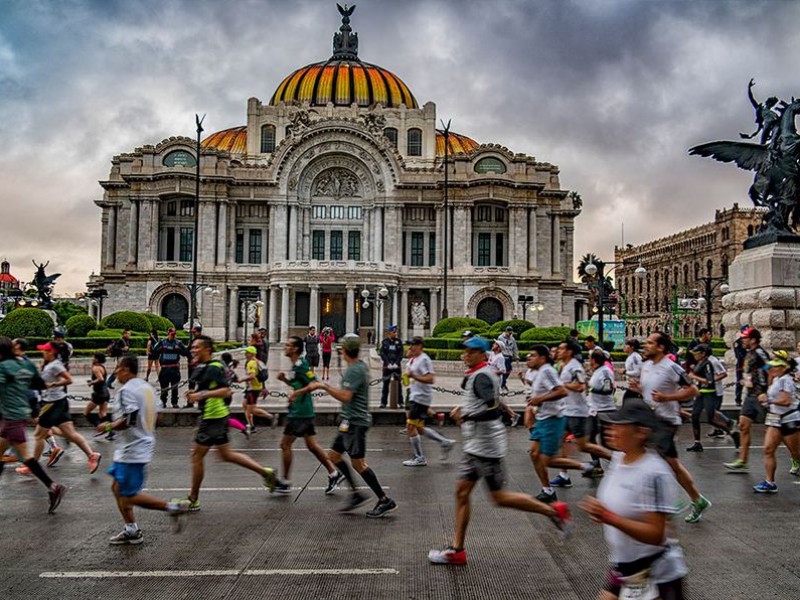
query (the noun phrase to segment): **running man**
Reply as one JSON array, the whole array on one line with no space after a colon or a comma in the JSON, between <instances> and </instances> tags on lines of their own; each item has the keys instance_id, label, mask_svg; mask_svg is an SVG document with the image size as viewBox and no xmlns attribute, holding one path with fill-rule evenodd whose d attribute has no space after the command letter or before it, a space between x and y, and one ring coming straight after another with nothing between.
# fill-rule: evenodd
<instances>
[{"instance_id":1,"label":"running man","mask_svg":"<svg viewBox=\"0 0 800 600\"><path fill-rule=\"evenodd\" d=\"M231 448L227 433L229 410L225 400L233 395L225 375L225 366L219 361L213 359L213 340L209 337L201 334L196 336L192 343L191 350L194 365L192 375L195 390L186 392L186 401L192 404L197 403L201 413L199 425L192 448L191 459L192 464L191 487L188 498L190 512L200 511L199 492L204 476L204 459L211 447L216 446L220 457L223 461L236 464L252 471L262 477L263 483L271 492L275 487L277 480L274 470L260 465L244 454L236 452Z\"/></svg>"},{"instance_id":2,"label":"running man","mask_svg":"<svg viewBox=\"0 0 800 600\"><path fill-rule=\"evenodd\" d=\"M261 370L267 368L257 359L258 351L255 346L248 346L245 350L245 366L246 376L239 381L246 384L247 388L244 395L244 408L246 420L246 435L248 436L256 432L254 421L254 416L259 416L272 422L275 417L270 413L263 409L257 406L258 399L264 392L264 385L259 379L259 374Z\"/></svg>"},{"instance_id":3,"label":"running man","mask_svg":"<svg viewBox=\"0 0 800 600\"><path fill-rule=\"evenodd\" d=\"M353 510L366 502L368 498L357 491L351 470L343 458L343 454L348 454L355 469L377 497L378 501L374 508L367 513L368 518L380 518L397 508L395 501L388 497L381 486L376 475L365 460L367 432L371 424L368 402L369 368L359 357L360 349L360 338L353 334L347 334L341 339L340 351L344 356L347 367L342 377L341 388L335 388L325 382L313 381L306 387L309 392L320 389L326 392L334 399L342 403L341 419L336 437L331 448L330 457L334 465L350 484L352 491L350 499L342 510L347 511Z\"/></svg>"},{"instance_id":4,"label":"running man","mask_svg":"<svg viewBox=\"0 0 800 600\"><path fill-rule=\"evenodd\" d=\"M118 509L124 521L123 531L109 539L110 545L137 545L143 543L143 534L135 520L134 507L164 511L176 519L176 532L182 527L180 517L189 510L188 500L173 500L168 502L143 493L147 467L152 460L155 448L155 429L158 410L155 391L148 383L138 377L138 362L136 357L122 357L116 367L116 380L122 385L116 394L113 403L113 414L119 416L115 421L95 426L98 432L120 432L115 440L114 461L107 473L113 477L112 490L116 500Z\"/></svg>"},{"instance_id":5,"label":"running man","mask_svg":"<svg viewBox=\"0 0 800 600\"><path fill-rule=\"evenodd\" d=\"M693 346L691 351L698 363L688 377L694 381L699 388L699 395L695 398L692 413L692 426L694 441L693 445L687 448L687 452L704 452L701 440L701 424L702 414L705 409L708 423L716 428L730 435L738 449L740 439L738 432L732 431L733 422L718 411L717 371L711 358L712 352L711 347L704 343Z\"/></svg>"},{"instance_id":6,"label":"running man","mask_svg":"<svg viewBox=\"0 0 800 600\"><path fill-rule=\"evenodd\" d=\"M634 338L629 338L624 344L623 349L627 356L624 365L623 373L627 382L630 386L639 379L643 361L639 352L640 348L640 341ZM642 398L638 392L631 391L630 387L624 391L622 399L623 403L631 398Z\"/></svg>"},{"instance_id":7,"label":"running man","mask_svg":"<svg viewBox=\"0 0 800 600\"><path fill-rule=\"evenodd\" d=\"M0 458L11 447L19 460L28 470L44 484L48 491L49 501L48 514L54 513L67 490L65 486L53 482L38 462L28 454L26 440L26 429L31 417L31 409L27 394L34 381L41 379L35 367L29 360L18 356L14 349L13 341L6 337L0 337L0 413L3 419L0 428ZM0 476L2 473L5 463L0 460Z\"/></svg>"},{"instance_id":8,"label":"running man","mask_svg":"<svg viewBox=\"0 0 800 600\"><path fill-rule=\"evenodd\" d=\"M423 452L420 434L438 443L442 451L442 460L446 461L455 441L442 436L438 431L425 427L425 420L431 408L432 400L432 388L435 378L432 360L424 351L424 341L422 337L416 336L406 342L408 346L407 353L408 361L404 370L405 379L409 379L409 399L410 403L407 418L407 433L415 456L403 462L406 467L427 466L427 460Z\"/></svg>"},{"instance_id":9,"label":"running man","mask_svg":"<svg viewBox=\"0 0 800 600\"><path fill-rule=\"evenodd\" d=\"M465 548L465 537L470 518L470 496L477 482L484 478L489 490L490 497L495 505L544 515L550 518L559 530L567 533L571 523L569 509L564 502L555 502L549 505L536 500L529 495L504 489L505 473L503 459L507 452L507 436L502 420L502 411L499 400L500 380L485 358L490 346L489 342L482 337L474 337L462 342L463 353L461 357L467 367L466 376L462 385L464 392L462 403L451 411L450 416L461 426L464 455L459 469L459 479L456 485L455 529L451 544L442 550L430 550L428 556L430 563L463 565L467 563L467 554Z\"/></svg>"},{"instance_id":10,"label":"running man","mask_svg":"<svg viewBox=\"0 0 800 600\"><path fill-rule=\"evenodd\" d=\"M302 357L304 340L293 335L284 345L284 353L292 363L292 371L289 377L281 371L277 378L291 387L293 391L289 396L289 409L281 443L283 474L283 480L276 483L275 492L285 494L290 492L290 474L293 456L292 447L297 437L302 437L308 449L326 469L328 473L328 485L325 491L326 496L332 494L344 477L334 466L330 459L318 442L316 437L314 405L309 385L317 379L306 359Z\"/></svg>"}]
</instances>

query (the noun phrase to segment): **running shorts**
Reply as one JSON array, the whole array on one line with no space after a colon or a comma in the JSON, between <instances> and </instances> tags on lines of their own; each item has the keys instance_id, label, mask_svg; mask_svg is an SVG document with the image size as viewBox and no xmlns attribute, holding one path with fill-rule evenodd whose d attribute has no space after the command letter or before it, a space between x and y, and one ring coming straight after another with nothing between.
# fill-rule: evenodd
<instances>
[{"instance_id":1,"label":"running shorts","mask_svg":"<svg viewBox=\"0 0 800 600\"><path fill-rule=\"evenodd\" d=\"M332 450L340 454L348 454L351 459L361 459L365 457L366 449L366 435L369 427L350 424L347 432L339 431L332 445Z\"/></svg>"},{"instance_id":2,"label":"running shorts","mask_svg":"<svg viewBox=\"0 0 800 600\"><path fill-rule=\"evenodd\" d=\"M39 425L47 429L58 426L64 423L72 421L69 411L69 403L65 398L57 401L43 404L40 410L38 420Z\"/></svg>"},{"instance_id":3,"label":"running shorts","mask_svg":"<svg viewBox=\"0 0 800 600\"><path fill-rule=\"evenodd\" d=\"M253 406L257 405L257 402L262 390L252 390L248 389L245 393L245 401L248 406Z\"/></svg>"},{"instance_id":4,"label":"running shorts","mask_svg":"<svg viewBox=\"0 0 800 600\"><path fill-rule=\"evenodd\" d=\"M330 352L323 352L322 355L322 363L324 368L329 368L330 366L331 359L332 353Z\"/></svg>"},{"instance_id":5,"label":"running shorts","mask_svg":"<svg viewBox=\"0 0 800 600\"><path fill-rule=\"evenodd\" d=\"M104 393L91 393L91 401L98 406L107 403L110 399L110 395L108 391Z\"/></svg>"},{"instance_id":6,"label":"running shorts","mask_svg":"<svg viewBox=\"0 0 800 600\"><path fill-rule=\"evenodd\" d=\"M530 440L539 442L539 450L541 454L552 457L557 455L561 446L567 419L564 417L550 417L544 419L536 420L534 428L530 431Z\"/></svg>"},{"instance_id":7,"label":"running shorts","mask_svg":"<svg viewBox=\"0 0 800 600\"><path fill-rule=\"evenodd\" d=\"M287 419L283 434L287 436L297 437L297 438L316 435L314 416L309 418L293 418Z\"/></svg>"},{"instance_id":8,"label":"running shorts","mask_svg":"<svg viewBox=\"0 0 800 600\"><path fill-rule=\"evenodd\" d=\"M424 427L428 412L429 406L424 405L413 401L411 401L409 405L407 423L416 427Z\"/></svg>"},{"instance_id":9,"label":"running shorts","mask_svg":"<svg viewBox=\"0 0 800 600\"><path fill-rule=\"evenodd\" d=\"M567 417L566 431L572 434L576 438L580 438L588 436L590 432L590 417Z\"/></svg>"},{"instance_id":10,"label":"running shorts","mask_svg":"<svg viewBox=\"0 0 800 600\"><path fill-rule=\"evenodd\" d=\"M124 463L114 462L108 470L107 473L112 476L118 485L119 495L125 497L129 497L137 495L143 488L145 480L145 473L146 463Z\"/></svg>"},{"instance_id":11,"label":"running shorts","mask_svg":"<svg viewBox=\"0 0 800 600\"><path fill-rule=\"evenodd\" d=\"M740 415L750 419L755 423L763 422L766 411L764 407L759 403L756 396L749 394L745 397L742 405Z\"/></svg>"},{"instance_id":12,"label":"running shorts","mask_svg":"<svg viewBox=\"0 0 800 600\"><path fill-rule=\"evenodd\" d=\"M228 432L228 416L218 419L201 420L199 427L194 440L197 444L208 447L215 446L224 445L229 443Z\"/></svg>"},{"instance_id":13,"label":"running shorts","mask_svg":"<svg viewBox=\"0 0 800 600\"><path fill-rule=\"evenodd\" d=\"M678 426L665 421L660 421L658 427L653 432L651 438L656 449L664 458L677 458L678 454L674 439L678 430Z\"/></svg>"},{"instance_id":14,"label":"running shorts","mask_svg":"<svg viewBox=\"0 0 800 600\"><path fill-rule=\"evenodd\" d=\"M483 478L491 492L495 492L503 489L505 477L503 462L501 458L490 458L480 457L469 454L464 454L459 467L459 478L467 481L476 482Z\"/></svg>"},{"instance_id":15,"label":"running shorts","mask_svg":"<svg viewBox=\"0 0 800 600\"><path fill-rule=\"evenodd\" d=\"M4 439L10 444L22 444L26 442L26 434L27 422L24 420L2 420L0 423L0 438Z\"/></svg>"}]
</instances>

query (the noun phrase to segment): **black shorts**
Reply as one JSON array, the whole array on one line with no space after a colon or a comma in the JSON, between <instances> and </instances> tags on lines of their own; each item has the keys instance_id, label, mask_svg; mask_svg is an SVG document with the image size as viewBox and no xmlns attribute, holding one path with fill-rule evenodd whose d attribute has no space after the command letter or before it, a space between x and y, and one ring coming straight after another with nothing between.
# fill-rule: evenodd
<instances>
[{"instance_id":1,"label":"black shorts","mask_svg":"<svg viewBox=\"0 0 800 600\"><path fill-rule=\"evenodd\" d=\"M322 355L322 363L324 368L329 368L330 366L331 359L332 353L330 352L323 352Z\"/></svg>"},{"instance_id":2,"label":"black shorts","mask_svg":"<svg viewBox=\"0 0 800 600\"><path fill-rule=\"evenodd\" d=\"M505 479L504 466L501 458L490 458L480 457L469 454L464 454L459 467L459 478L467 481L476 482L484 478L490 491L499 491L503 489Z\"/></svg>"},{"instance_id":3,"label":"black shorts","mask_svg":"<svg viewBox=\"0 0 800 600\"><path fill-rule=\"evenodd\" d=\"M104 393L92 393L91 398L91 402L99 406L106 403L110 401L110 396L107 391Z\"/></svg>"},{"instance_id":4,"label":"black shorts","mask_svg":"<svg viewBox=\"0 0 800 600\"><path fill-rule=\"evenodd\" d=\"M678 430L678 426L665 421L661 420L651 436L656 450L665 458L678 458L677 448L675 444L674 438Z\"/></svg>"},{"instance_id":5,"label":"black shorts","mask_svg":"<svg viewBox=\"0 0 800 600\"><path fill-rule=\"evenodd\" d=\"M408 414L407 423L420 427L424 426L428 413L428 409L431 407L412 401L411 401L408 408Z\"/></svg>"},{"instance_id":6,"label":"black shorts","mask_svg":"<svg viewBox=\"0 0 800 600\"><path fill-rule=\"evenodd\" d=\"M252 406L257 405L258 399L262 391L263 390L252 390L248 389L245 393L245 401L247 405Z\"/></svg>"},{"instance_id":7,"label":"black shorts","mask_svg":"<svg viewBox=\"0 0 800 600\"><path fill-rule=\"evenodd\" d=\"M64 398L55 402L45 403L41 406L39 413L38 422L40 426L47 429L58 426L66 422L72 422L70 414L68 401Z\"/></svg>"},{"instance_id":8,"label":"black shorts","mask_svg":"<svg viewBox=\"0 0 800 600\"><path fill-rule=\"evenodd\" d=\"M224 445L229 443L228 432L228 417L219 419L201 420L201 421L194 440L197 444L208 447L215 446Z\"/></svg>"},{"instance_id":9,"label":"black shorts","mask_svg":"<svg viewBox=\"0 0 800 600\"><path fill-rule=\"evenodd\" d=\"M319 366L319 362L320 360L319 354L316 354L312 355L307 355L306 358L310 366L310 367L315 368Z\"/></svg>"},{"instance_id":10,"label":"black shorts","mask_svg":"<svg viewBox=\"0 0 800 600\"><path fill-rule=\"evenodd\" d=\"M314 417L308 418L289 418L286 423L283 433L283 435L295 437L315 436L316 434Z\"/></svg>"},{"instance_id":11,"label":"black shorts","mask_svg":"<svg viewBox=\"0 0 800 600\"><path fill-rule=\"evenodd\" d=\"M742 404L740 415L741 416L748 418L757 423L764 421L766 410L758 401L756 396L748 394L745 398Z\"/></svg>"},{"instance_id":12,"label":"black shorts","mask_svg":"<svg viewBox=\"0 0 800 600\"><path fill-rule=\"evenodd\" d=\"M369 427L350 424L347 432L340 430L337 435L332 445L332 450L340 454L348 454L351 459L361 459L365 457L366 449L366 435Z\"/></svg>"},{"instance_id":13,"label":"black shorts","mask_svg":"<svg viewBox=\"0 0 800 600\"><path fill-rule=\"evenodd\" d=\"M588 436L590 432L590 417L567 417L566 431L571 434L576 438L582 438Z\"/></svg>"}]
</instances>

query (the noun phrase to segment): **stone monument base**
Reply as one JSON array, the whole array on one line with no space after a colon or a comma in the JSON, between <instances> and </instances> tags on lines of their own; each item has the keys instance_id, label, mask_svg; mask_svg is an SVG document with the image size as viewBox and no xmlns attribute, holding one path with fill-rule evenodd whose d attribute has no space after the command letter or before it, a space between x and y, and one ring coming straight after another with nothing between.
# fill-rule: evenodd
<instances>
[{"instance_id":1,"label":"stone monument base","mask_svg":"<svg viewBox=\"0 0 800 600\"><path fill-rule=\"evenodd\" d=\"M782 349L794 352L797 343L800 339L800 244L780 242L746 249L736 257L729 270L729 280L730 292L722 298L724 312L722 322L726 330L725 341L732 346L742 325L749 325L758 329L762 335L762 346L768 350Z\"/></svg>"}]
</instances>

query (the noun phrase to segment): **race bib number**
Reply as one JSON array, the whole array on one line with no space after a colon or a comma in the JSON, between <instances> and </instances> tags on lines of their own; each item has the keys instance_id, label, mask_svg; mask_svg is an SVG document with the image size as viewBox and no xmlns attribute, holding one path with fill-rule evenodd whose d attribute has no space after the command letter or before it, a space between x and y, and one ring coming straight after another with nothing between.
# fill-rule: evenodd
<instances>
[{"instance_id":1,"label":"race bib number","mask_svg":"<svg viewBox=\"0 0 800 600\"><path fill-rule=\"evenodd\" d=\"M345 433L349 432L349 425L350 425L348 420L343 420L339 425L338 431Z\"/></svg>"},{"instance_id":2,"label":"race bib number","mask_svg":"<svg viewBox=\"0 0 800 600\"><path fill-rule=\"evenodd\" d=\"M649 577L650 569L646 569L630 576L620 578L621 582L621 589L618 598L621 600L658 600L659 596L658 590L656 585Z\"/></svg>"},{"instance_id":3,"label":"race bib number","mask_svg":"<svg viewBox=\"0 0 800 600\"><path fill-rule=\"evenodd\" d=\"M765 425L772 427L781 427L781 416L773 413L767 413L765 417Z\"/></svg>"}]
</instances>

